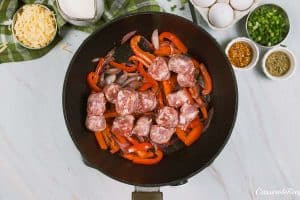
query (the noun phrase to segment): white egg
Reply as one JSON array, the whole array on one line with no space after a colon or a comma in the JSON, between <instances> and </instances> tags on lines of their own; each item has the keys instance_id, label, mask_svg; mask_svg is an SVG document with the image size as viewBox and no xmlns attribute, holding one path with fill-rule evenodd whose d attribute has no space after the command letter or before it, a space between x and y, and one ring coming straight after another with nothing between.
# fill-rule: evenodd
<instances>
[{"instance_id":1,"label":"white egg","mask_svg":"<svg viewBox=\"0 0 300 200\"><path fill-rule=\"evenodd\" d=\"M242 10L246 10L250 8L254 2L254 0L230 0L230 3L231 5L234 9L242 11Z\"/></svg>"},{"instance_id":2,"label":"white egg","mask_svg":"<svg viewBox=\"0 0 300 200\"><path fill-rule=\"evenodd\" d=\"M230 25L232 22L234 18L234 12L232 8L229 4L225 3L217 3L211 7L209 11L209 15L208 17L211 24L218 28L224 28Z\"/></svg>"},{"instance_id":3,"label":"white egg","mask_svg":"<svg viewBox=\"0 0 300 200\"><path fill-rule=\"evenodd\" d=\"M209 7L215 3L217 1L215 0L193 0L193 1L197 6L205 8L203 7Z\"/></svg>"}]
</instances>

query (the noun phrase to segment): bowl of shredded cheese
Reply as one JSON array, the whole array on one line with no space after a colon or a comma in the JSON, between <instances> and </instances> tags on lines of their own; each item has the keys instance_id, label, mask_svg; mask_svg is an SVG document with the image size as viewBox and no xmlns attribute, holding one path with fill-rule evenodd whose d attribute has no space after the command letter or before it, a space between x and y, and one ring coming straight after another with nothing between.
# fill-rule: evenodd
<instances>
[{"instance_id":1,"label":"bowl of shredded cheese","mask_svg":"<svg viewBox=\"0 0 300 200\"><path fill-rule=\"evenodd\" d=\"M27 4L18 9L13 18L12 29L13 35L20 45L29 49L40 49L45 47L49 45L54 39L56 35L57 31L57 24L54 12L45 6L40 4Z\"/></svg>"}]
</instances>

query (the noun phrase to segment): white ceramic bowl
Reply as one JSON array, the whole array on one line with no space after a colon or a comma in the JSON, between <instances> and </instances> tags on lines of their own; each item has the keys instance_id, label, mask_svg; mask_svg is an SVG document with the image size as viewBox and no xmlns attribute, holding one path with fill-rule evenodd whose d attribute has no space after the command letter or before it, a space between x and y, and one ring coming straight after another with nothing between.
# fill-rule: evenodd
<instances>
[{"instance_id":1,"label":"white ceramic bowl","mask_svg":"<svg viewBox=\"0 0 300 200\"><path fill-rule=\"evenodd\" d=\"M237 67L234 65L232 65L234 69L242 71L244 70L248 70L253 68L257 63L259 58L259 49L255 43L251 40L247 38L243 37L239 37L239 38L234 39L228 43L226 48L225 51L225 52L228 57L228 52L230 48L234 43L239 42L244 42L250 45L250 46L252 50L253 56L251 61L249 65L245 67Z\"/></svg>"},{"instance_id":2,"label":"white ceramic bowl","mask_svg":"<svg viewBox=\"0 0 300 200\"><path fill-rule=\"evenodd\" d=\"M267 52L264 56L262 61L262 65L263 71L267 77L273 80L282 80L290 78L294 73L296 69L296 58L293 52L292 52L286 48L282 47L275 47L268 51ZM282 76L279 77L271 75L268 71L266 67L266 61L268 57L271 53L276 52L276 51L280 51L286 53L288 56L290 60L290 64L291 64L290 68L288 72Z\"/></svg>"},{"instance_id":3,"label":"white ceramic bowl","mask_svg":"<svg viewBox=\"0 0 300 200\"><path fill-rule=\"evenodd\" d=\"M252 9L251 10L248 15L246 20L245 27L248 38L249 38L253 41L258 45L263 48L270 49L278 46L284 42L288 36L290 31L290 22L289 17L287 13L281 6L274 4L273 4L267 3L269 4L264 4L257 6ZM254 12L260 8L265 6L272 6L277 8L281 10L285 15L288 21L289 27L288 26L288 31L284 39L278 43L271 46L267 46L263 45L251 38L250 34L248 30L248 22L250 17L253 13Z\"/></svg>"},{"instance_id":4,"label":"white ceramic bowl","mask_svg":"<svg viewBox=\"0 0 300 200\"><path fill-rule=\"evenodd\" d=\"M95 12L93 17L91 18L78 18L70 16L64 12L62 8L61 9L60 1L62 0L56 0L56 5L57 3L58 10L62 17L68 22L74 25L79 26L86 26L91 25L97 22L101 17L104 11L104 0L94 0L94 4Z\"/></svg>"}]
</instances>

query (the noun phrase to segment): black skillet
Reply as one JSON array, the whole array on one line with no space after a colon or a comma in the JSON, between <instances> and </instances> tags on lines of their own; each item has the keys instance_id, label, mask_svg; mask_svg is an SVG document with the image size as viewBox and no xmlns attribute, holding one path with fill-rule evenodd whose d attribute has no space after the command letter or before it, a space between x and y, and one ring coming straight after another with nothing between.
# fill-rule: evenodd
<instances>
[{"instance_id":1,"label":"black skillet","mask_svg":"<svg viewBox=\"0 0 300 200\"><path fill-rule=\"evenodd\" d=\"M238 92L235 77L232 68L222 50L213 37L201 28L189 21L181 17L172 14L151 12L128 15L115 20L111 22L95 32L85 40L75 54L69 66L65 79L63 91L63 106L66 123L71 136L82 156L84 163L88 166L96 169L110 177L116 180L132 185L144 187L157 187L167 185L178 185L186 182L186 180L199 172L209 165L217 156L221 151L228 140L235 122L237 110ZM188 148L184 148L164 157L164 158L159 164L151 166L145 166L133 164L117 155L112 155L107 151L101 151L96 143L95 136L86 129L84 124L86 115L86 103L89 92L86 82L86 75L95 68L91 61L97 57L106 55L107 52L120 43L120 39L127 33L133 30L137 30L138 34L144 35L149 39L154 29L158 29L159 32L166 31L172 32L179 36L189 49L189 53L199 60L205 63L212 77L214 88L212 96L212 105L214 109L214 114L210 125L206 132L202 135L198 141ZM134 199L140 198L139 194L134 193Z\"/></svg>"}]
</instances>

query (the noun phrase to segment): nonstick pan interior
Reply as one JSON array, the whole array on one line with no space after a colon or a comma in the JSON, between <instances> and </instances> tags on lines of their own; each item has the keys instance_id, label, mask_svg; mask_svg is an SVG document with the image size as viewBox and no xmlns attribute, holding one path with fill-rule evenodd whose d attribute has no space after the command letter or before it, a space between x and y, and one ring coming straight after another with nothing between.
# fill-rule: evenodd
<instances>
[{"instance_id":1,"label":"nonstick pan interior","mask_svg":"<svg viewBox=\"0 0 300 200\"><path fill-rule=\"evenodd\" d=\"M191 22L178 16L164 13L141 13L126 16L112 22L94 33L86 39L75 54L69 66L65 80L63 94L63 105L66 124L73 140L81 154L83 159L86 164L119 181L134 185L145 186L158 186L176 184L194 175L200 171L215 159L226 143L231 133L235 120L237 109L237 90L235 78L231 67L223 51L212 37L205 31ZM150 38L152 31L157 28L160 32L165 31L169 31L174 33L184 41L191 55L205 63L213 79L214 88L212 96L212 105L214 109L214 115L209 128L194 145L188 148L184 148L165 157L159 164L151 166L146 166L136 165L118 156L111 155L108 151L104 151L100 150L96 142L94 134L85 129L86 103L89 92L86 82L86 76L95 66L91 61L97 57L103 56L110 50L119 43L123 35L133 30L137 30L137 33Z\"/></svg>"}]
</instances>

